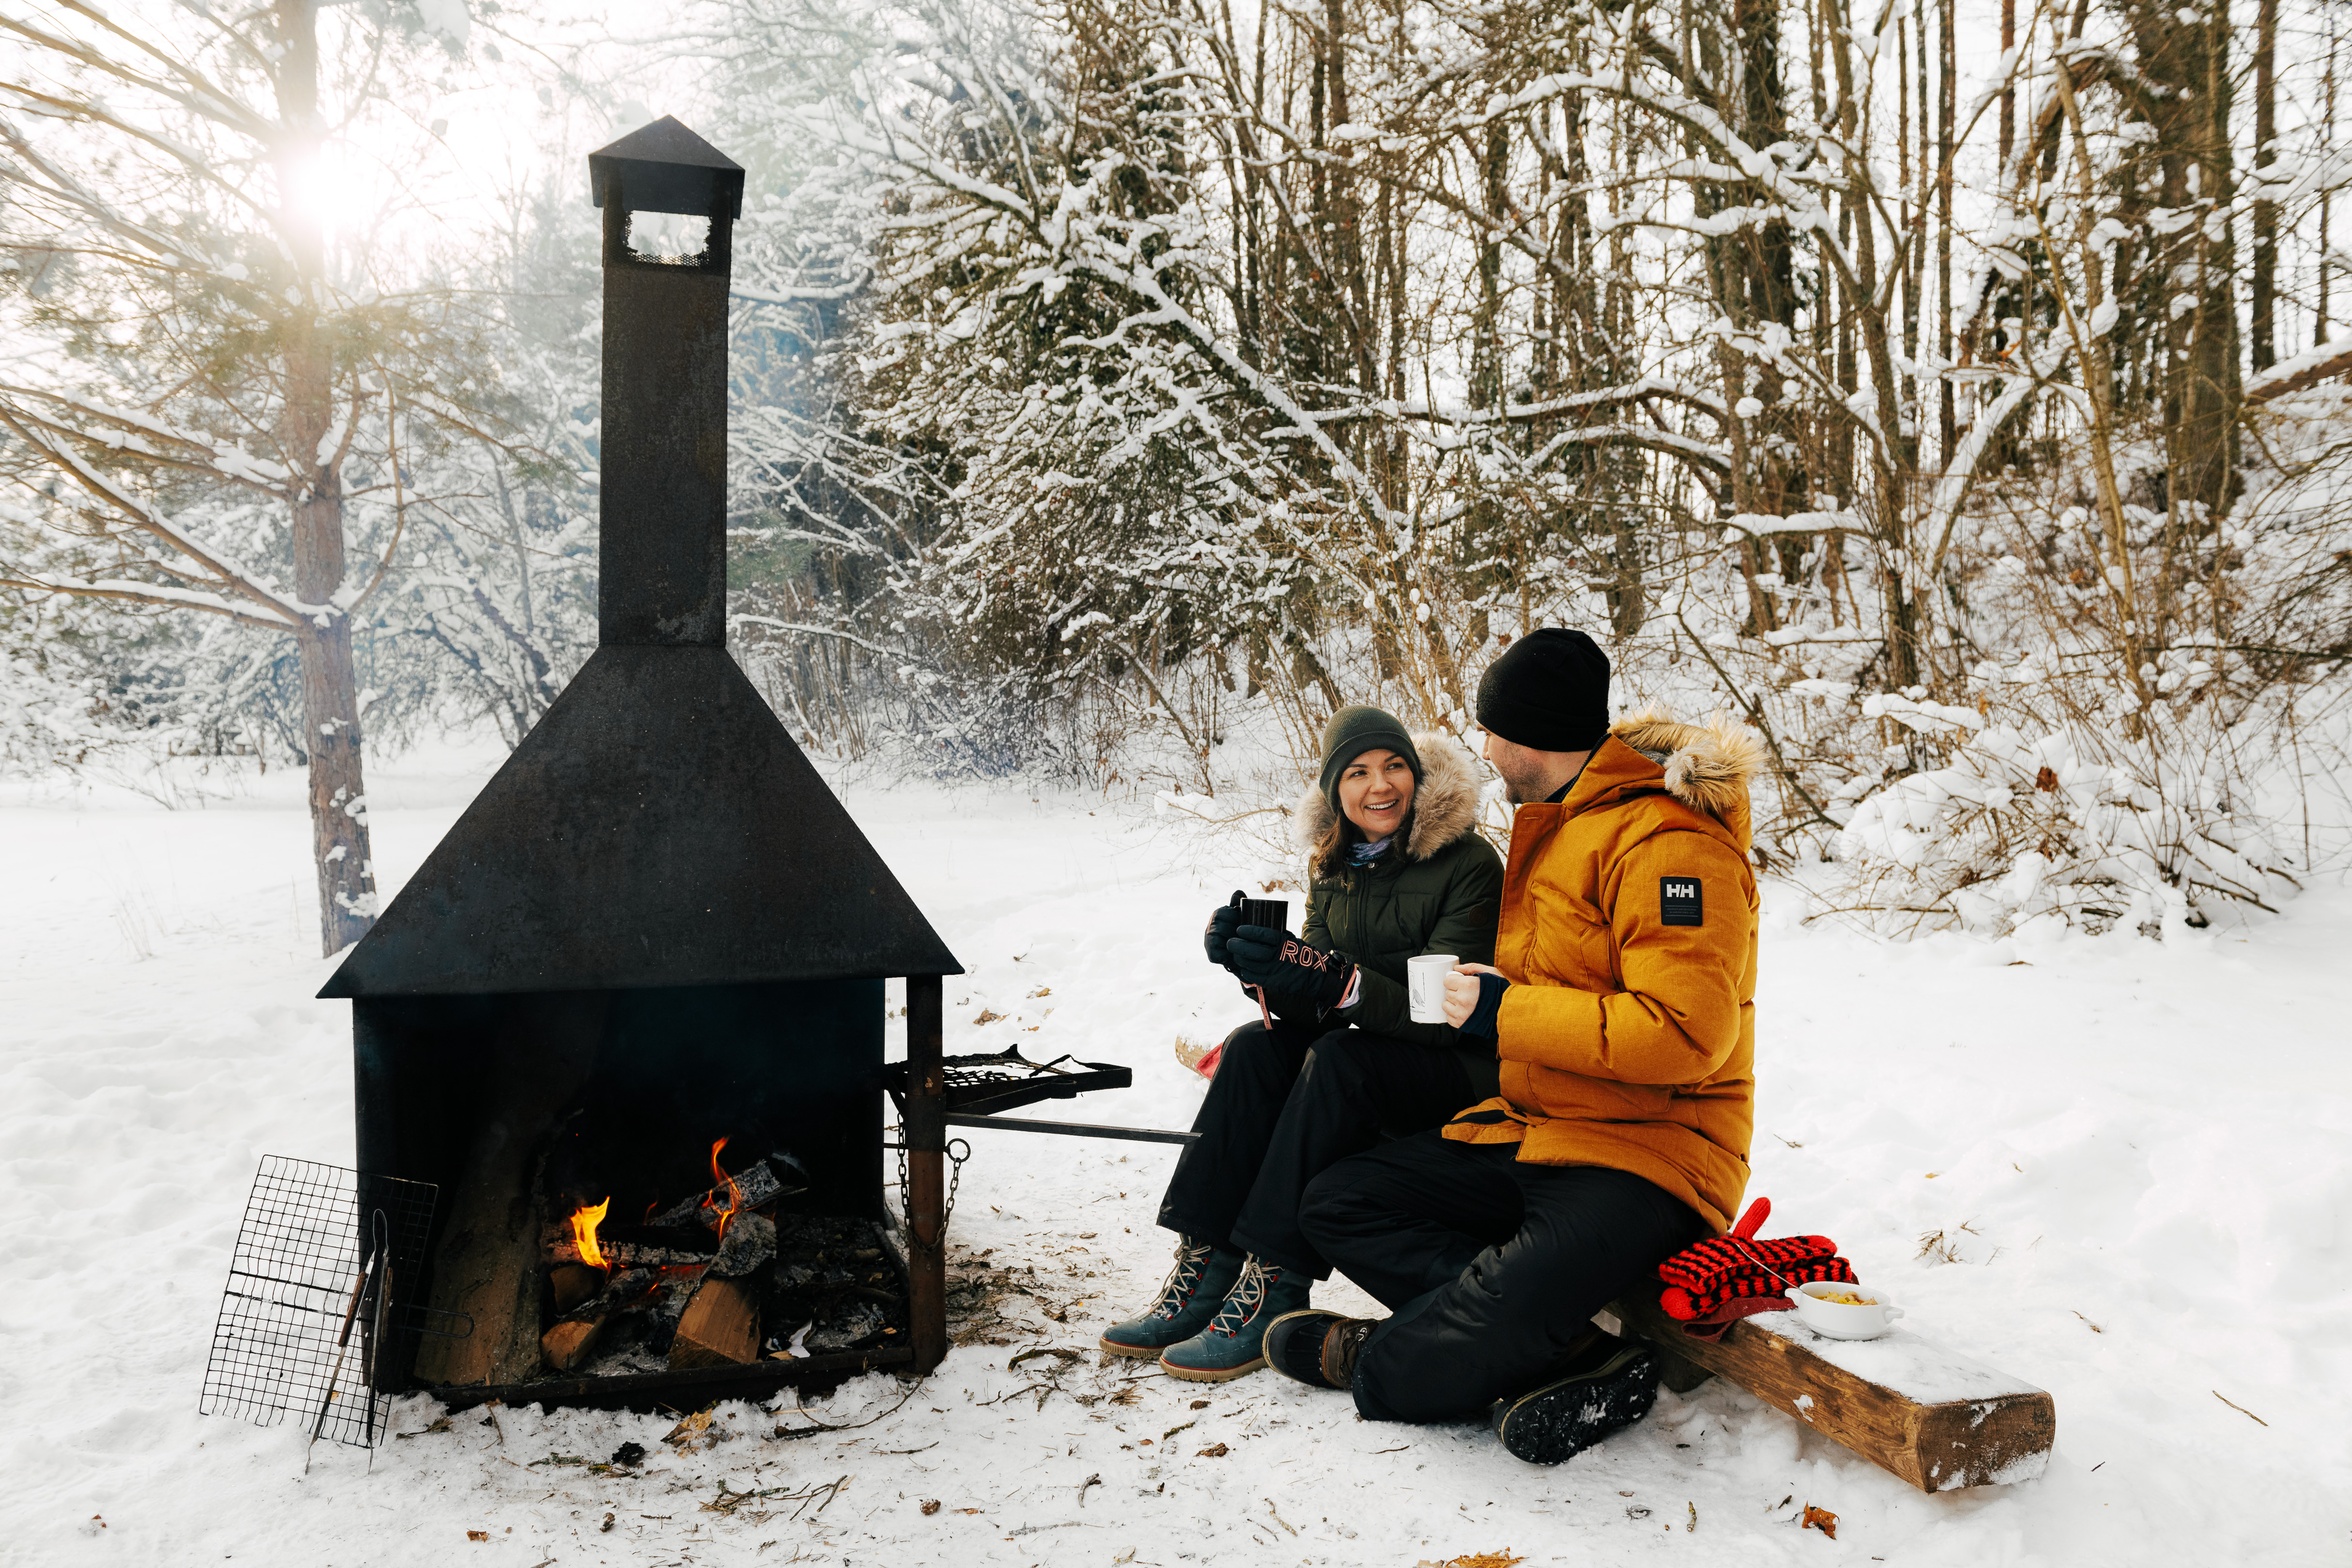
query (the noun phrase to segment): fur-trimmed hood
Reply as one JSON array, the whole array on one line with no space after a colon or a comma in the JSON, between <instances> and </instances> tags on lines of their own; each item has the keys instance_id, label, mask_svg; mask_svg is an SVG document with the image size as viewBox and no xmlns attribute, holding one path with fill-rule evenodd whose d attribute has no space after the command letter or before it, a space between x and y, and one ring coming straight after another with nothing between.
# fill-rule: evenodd
<instances>
[{"instance_id":1,"label":"fur-trimmed hood","mask_svg":"<svg viewBox=\"0 0 2352 1568\"><path fill-rule=\"evenodd\" d=\"M1763 742L1753 731L1718 711L1700 726L1678 722L1654 706L1612 724L1612 736L1662 766L1666 792L1684 804L1727 823L1746 819L1750 782L1765 769L1768 752Z\"/></svg>"},{"instance_id":2,"label":"fur-trimmed hood","mask_svg":"<svg viewBox=\"0 0 2352 1568\"><path fill-rule=\"evenodd\" d=\"M1466 750L1444 731L1416 731L1410 736L1423 765L1402 853L1405 861L1425 860L1475 828L1479 807L1480 783L1475 763ZM1297 840L1310 855L1337 816L1317 783L1304 790L1295 815ZM1335 875L1340 867L1312 867L1316 876Z\"/></svg>"}]
</instances>

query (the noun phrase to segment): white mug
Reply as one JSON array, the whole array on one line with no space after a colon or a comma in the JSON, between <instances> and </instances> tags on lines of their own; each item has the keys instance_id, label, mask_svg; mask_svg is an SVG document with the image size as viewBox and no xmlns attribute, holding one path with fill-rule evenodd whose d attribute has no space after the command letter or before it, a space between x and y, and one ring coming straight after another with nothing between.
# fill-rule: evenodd
<instances>
[{"instance_id":1,"label":"white mug","mask_svg":"<svg viewBox=\"0 0 2352 1568\"><path fill-rule=\"evenodd\" d=\"M1417 1023L1445 1023L1444 1004L1444 979L1459 961L1455 954L1424 954L1409 959L1407 964L1407 982L1411 1019Z\"/></svg>"}]
</instances>

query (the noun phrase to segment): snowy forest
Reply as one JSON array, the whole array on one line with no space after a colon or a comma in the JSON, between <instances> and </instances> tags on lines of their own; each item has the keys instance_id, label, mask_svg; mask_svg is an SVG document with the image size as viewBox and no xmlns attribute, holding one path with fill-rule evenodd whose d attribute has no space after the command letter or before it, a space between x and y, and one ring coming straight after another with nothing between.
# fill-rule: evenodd
<instances>
[{"instance_id":1,"label":"snowy forest","mask_svg":"<svg viewBox=\"0 0 2352 1568\"><path fill-rule=\"evenodd\" d=\"M2341 1567L2352 1519L2352 0L0 0L0 1232L6 1562L1030 1568L1488 1568L1684 1563Z\"/></svg>"},{"instance_id":2,"label":"snowy forest","mask_svg":"<svg viewBox=\"0 0 2352 1568\"><path fill-rule=\"evenodd\" d=\"M1050 778L1258 834L1343 701L1464 732L1485 662L1535 626L1584 627L1616 663L1619 707L1732 714L1769 745L1755 854L1832 914L1886 930L2008 932L2038 919L2152 935L2277 906L2342 852L2352 584L2352 256L2340 243L2352 28L2328 3L1748 0L1217 4L1203 0L727 0L581 19L455 0L132 7L7 0L0 41L0 767L100 776L179 804L239 770L307 769L324 948L347 945L375 911L365 768L429 731L526 732L594 645L599 295L583 154L656 113L675 112L751 170L733 283L730 626L737 657L809 751L895 774Z\"/></svg>"}]
</instances>

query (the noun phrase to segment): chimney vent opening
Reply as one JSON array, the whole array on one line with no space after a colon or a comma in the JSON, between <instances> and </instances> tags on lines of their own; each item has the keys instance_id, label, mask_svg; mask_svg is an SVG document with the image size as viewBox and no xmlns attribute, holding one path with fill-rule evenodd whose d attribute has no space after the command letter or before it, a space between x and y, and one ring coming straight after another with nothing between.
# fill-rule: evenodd
<instances>
[{"instance_id":1,"label":"chimney vent opening","mask_svg":"<svg viewBox=\"0 0 2352 1568\"><path fill-rule=\"evenodd\" d=\"M631 210L627 215L628 226L625 242L633 259L658 265L701 267L708 261L711 220L709 216Z\"/></svg>"}]
</instances>

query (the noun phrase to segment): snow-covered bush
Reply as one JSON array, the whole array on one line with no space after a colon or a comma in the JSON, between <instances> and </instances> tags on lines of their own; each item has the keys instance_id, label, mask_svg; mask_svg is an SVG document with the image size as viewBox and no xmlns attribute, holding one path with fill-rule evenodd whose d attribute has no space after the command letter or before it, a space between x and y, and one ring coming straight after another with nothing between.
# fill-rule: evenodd
<instances>
[{"instance_id":1,"label":"snow-covered bush","mask_svg":"<svg viewBox=\"0 0 2352 1568\"><path fill-rule=\"evenodd\" d=\"M2155 935L2175 921L2202 927L2215 909L2234 901L2271 908L2270 899L2295 885L2285 852L2259 815L2232 799L2226 768L2196 768L2186 734L2149 740L2120 763L2092 759L2063 734L2032 734L1990 722L1971 710L1896 696L1877 696L1861 705L1864 717L1888 719L1928 738L1944 752L1944 764L1905 774L1862 797L1833 842L1849 875L1837 884L1839 895L1903 928L1956 925L1983 934L2003 934L2037 917L2053 916L2095 931L2118 926ZM2147 767L2158 758L2187 763L2185 767Z\"/></svg>"}]
</instances>

